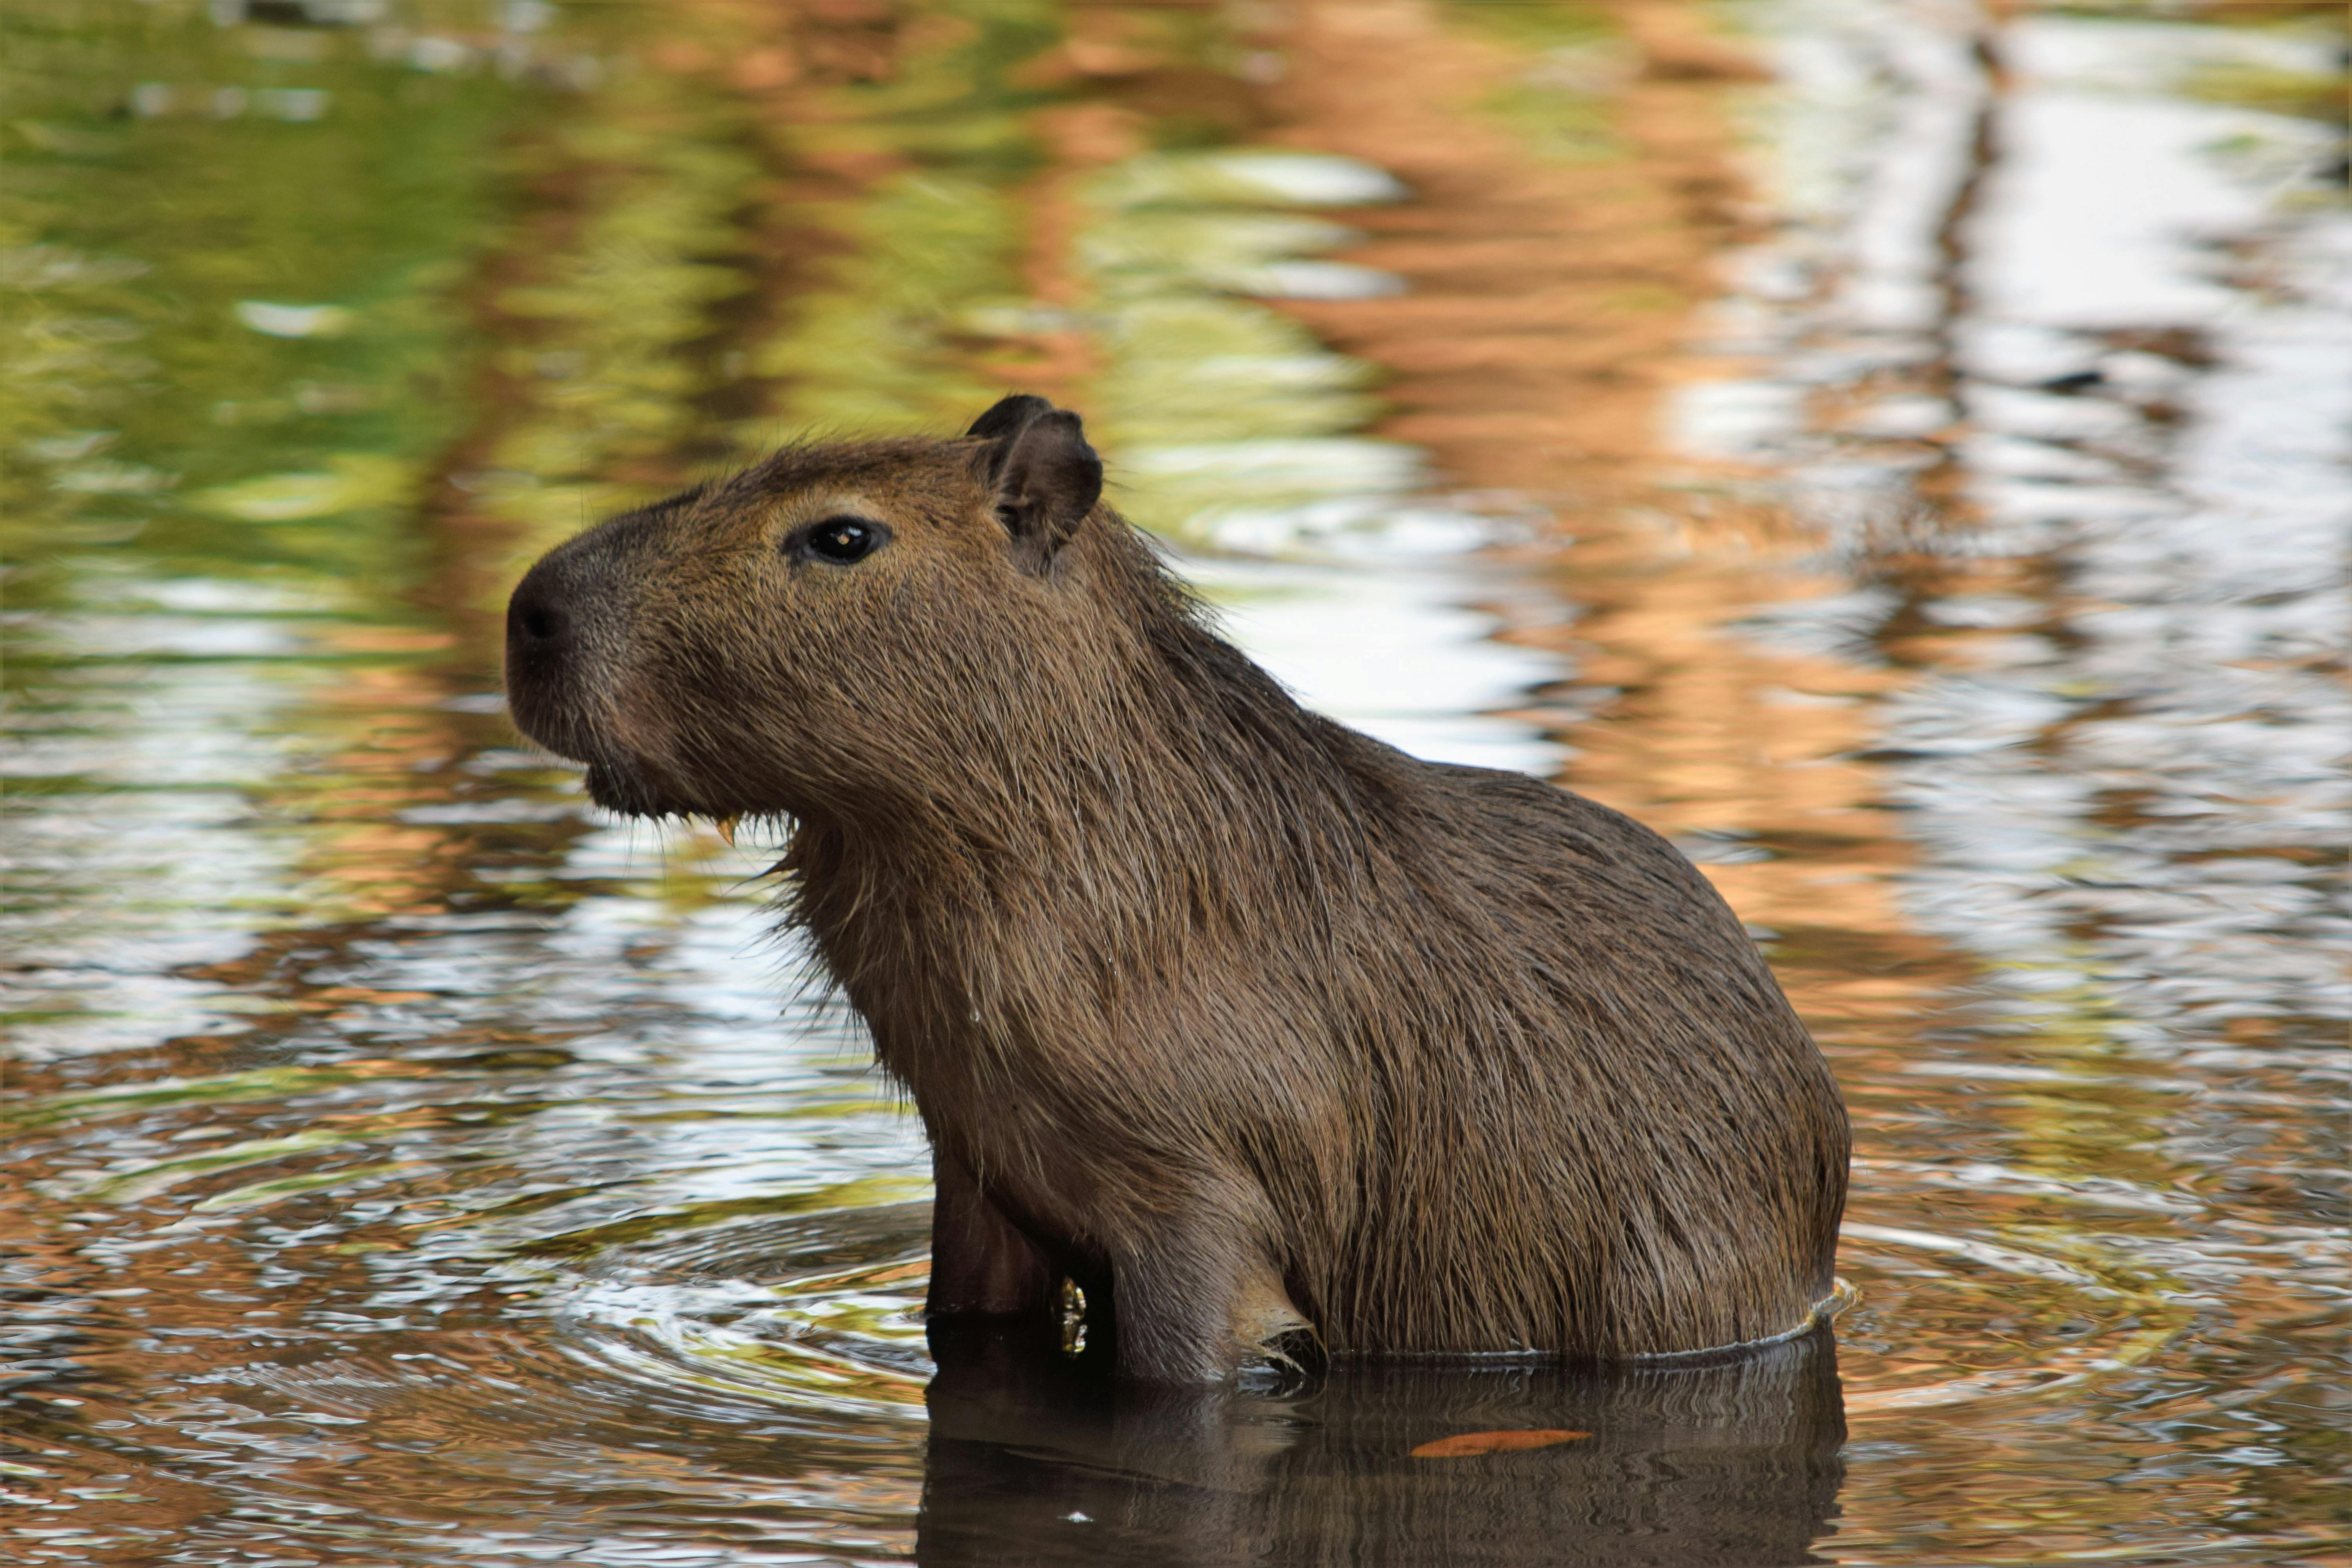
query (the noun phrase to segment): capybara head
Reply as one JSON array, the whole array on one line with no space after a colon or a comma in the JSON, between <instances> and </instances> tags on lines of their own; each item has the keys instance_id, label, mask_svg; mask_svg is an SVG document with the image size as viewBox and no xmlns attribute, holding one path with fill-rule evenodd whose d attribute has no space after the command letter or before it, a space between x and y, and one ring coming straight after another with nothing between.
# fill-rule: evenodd
<instances>
[{"instance_id":1,"label":"capybara head","mask_svg":"<svg viewBox=\"0 0 2352 1568\"><path fill-rule=\"evenodd\" d=\"M1090 574L1076 541L1097 509L1103 470L1076 416L1031 395L1003 400L959 439L892 441L788 449L740 475L602 523L548 554L517 587L508 613L508 680L514 717L526 734L588 765L589 791L599 805L637 816L777 814L843 821L904 811L949 771L977 777L1058 715L1082 710L1105 668L1123 663L1119 618L1098 613L1099 593L1132 592L1133 572ZM1128 528L1096 521L1093 554L1144 550Z\"/></svg>"}]
</instances>

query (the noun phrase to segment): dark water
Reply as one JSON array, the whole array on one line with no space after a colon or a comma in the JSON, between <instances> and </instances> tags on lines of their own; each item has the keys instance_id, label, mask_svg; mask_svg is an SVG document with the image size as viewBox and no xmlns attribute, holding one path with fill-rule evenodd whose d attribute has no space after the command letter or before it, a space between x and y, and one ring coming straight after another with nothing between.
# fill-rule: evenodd
<instances>
[{"instance_id":1,"label":"dark water","mask_svg":"<svg viewBox=\"0 0 2352 1568\"><path fill-rule=\"evenodd\" d=\"M2344 205L2341 8L1822 0L1559 5L1064 5L1038 0L688 0L650 5L20 3L8 7L0 224L11 717L0 1557L88 1563L2340 1563L2346 1554L2347 1358L2344 577L2352 492L2352 220ZM1310 1389L1158 1394L1093 1387L1034 1346L923 1341L927 1160L850 1021L793 989L799 957L763 933L760 847L597 818L569 773L519 748L498 703L497 616L520 564L583 521L805 432L943 429L1016 384L1081 406L1112 458L1121 506L1179 542L1245 642L1318 704L1425 753L1546 772L1676 834L1757 928L1846 1085L1859 1144L1836 1333L1718 1366L1355 1368ZM1417 1458L1433 1439L1509 1427L1591 1434L1524 1452Z\"/></svg>"}]
</instances>

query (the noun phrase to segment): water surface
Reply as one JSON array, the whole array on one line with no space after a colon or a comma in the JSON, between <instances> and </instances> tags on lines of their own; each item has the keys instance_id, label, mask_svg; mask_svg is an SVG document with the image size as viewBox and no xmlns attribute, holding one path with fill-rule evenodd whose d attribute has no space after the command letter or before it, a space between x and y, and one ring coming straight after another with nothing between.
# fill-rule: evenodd
<instances>
[{"instance_id":1,"label":"water surface","mask_svg":"<svg viewBox=\"0 0 2352 1568\"><path fill-rule=\"evenodd\" d=\"M2352 440L2352 223L2344 207L2341 11L2317 5L1989 7L1955 0L1748 0L1737 5L1062 5L1043 0L220 5L30 0L6 16L10 153L0 174L11 734L0 1529L18 1561L129 1563L2326 1563L2345 1551L2345 611ZM923 1339L927 1158L860 1037L763 916L765 846L607 820L507 725L498 695L499 611L521 564L578 526L805 434L956 428L1008 386L1083 408L1129 515L1161 532L1246 644L1311 701L1418 752L1550 775L1675 834L1748 919L1831 1056L1857 1119L1855 1191L1840 1267L1862 1295L1828 1337L1726 1364L1622 1371L1404 1365L1213 1397L1107 1391L1028 1345ZM1516 1454L1418 1458L1432 1439L1505 1427L1591 1434Z\"/></svg>"}]
</instances>

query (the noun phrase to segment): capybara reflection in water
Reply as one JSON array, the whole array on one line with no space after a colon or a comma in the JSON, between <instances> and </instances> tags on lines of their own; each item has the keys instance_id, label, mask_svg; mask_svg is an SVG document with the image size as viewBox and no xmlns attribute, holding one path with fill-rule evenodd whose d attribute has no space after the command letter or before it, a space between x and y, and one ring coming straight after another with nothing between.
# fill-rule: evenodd
<instances>
[{"instance_id":1,"label":"capybara reflection in water","mask_svg":"<svg viewBox=\"0 0 2352 1568\"><path fill-rule=\"evenodd\" d=\"M1217 634L1145 538L1100 502L1102 469L1075 415L1016 395L956 438L806 447L581 534L533 566L509 607L508 680L515 720L533 740L584 763L593 799L632 816L788 818L784 909L871 1029L881 1065L911 1092L935 1151L932 1315L1051 1313L1066 1278L1084 1288L1123 1373L1155 1381L1213 1380L1308 1331L1332 1354L1538 1351L1599 1359L1725 1346L1794 1331L1828 1294L1849 1151L1844 1111L1826 1066L1737 919L1693 866L1652 831L1580 796L1520 774L1422 762L1309 710Z\"/></svg>"}]
</instances>

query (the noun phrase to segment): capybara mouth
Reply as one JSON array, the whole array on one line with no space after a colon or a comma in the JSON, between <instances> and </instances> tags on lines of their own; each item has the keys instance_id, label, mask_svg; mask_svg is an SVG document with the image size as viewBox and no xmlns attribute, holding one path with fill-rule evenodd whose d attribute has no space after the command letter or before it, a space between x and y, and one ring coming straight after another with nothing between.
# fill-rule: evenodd
<instances>
[{"instance_id":1,"label":"capybara mouth","mask_svg":"<svg viewBox=\"0 0 2352 1568\"><path fill-rule=\"evenodd\" d=\"M706 816L717 819L731 818L740 813L689 797L645 763L626 759L599 758L588 762L583 779L591 800L602 808L628 816L654 818Z\"/></svg>"},{"instance_id":2,"label":"capybara mouth","mask_svg":"<svg viewBox=\"0 0 2352 1568\"><path fill-rule=\"evenodd\" d=\"M584 780L591 800L600 807L627 816L656 816L669 815L638 780L626 771L593 762L585 770Z\"/></svg>"},{"instance_id":3,"label":"capybara mouth","mask_svg":"<svg viewBox=\"0 0 2352 1568\"><path fill-rule=\"evenodd\" d=\"M716 802L656 755L646 755L648 736L620 714L591 717L577 700L541 672L520 670L509 661L509 713L521 733L554 755L583 764L587 795L597 806L627 816L655 818L705 816L722 820L740 814L741 809Z\"/></svg>"},{"instance_id":4,"label":"capybara mouth","mask_svg":"<svg viewBox=\"0 0 2352 1568\"><path fill-rule=\"evenodd\" d=\"M509 679L509 713L523 734L542 748L563 760L584 764L587 793L597 805L630 816L658 816L687 814L688 807L672 798L673 792L661 788L646 768L616 753L588 728L557 705L529 700L541 695Z\"/></svg>"},{"instance_id":5,"label":"capybara mouth","mask_svg":"<svg viewBox=\"0 0 2352 1568\"><path fill-rule=\"evenodd\" d=\"M583 765L587 793L597 805L625 816L649 817L689 815L703 809L665 771L629 744L611 715L592 716L574 694L562 689L557 680L535 671L525 673L510 658L509 684L509 714L523 735L553 755Z\"/></svg>"}]
</instances>

